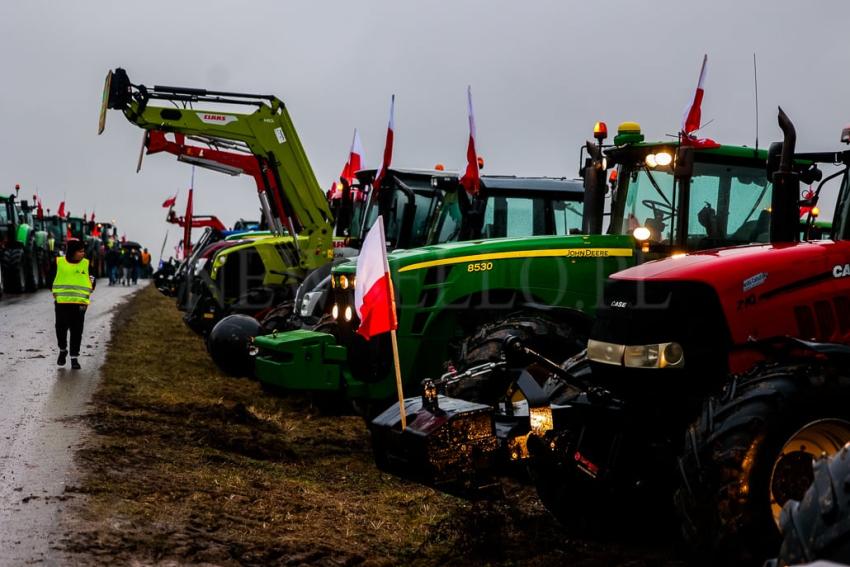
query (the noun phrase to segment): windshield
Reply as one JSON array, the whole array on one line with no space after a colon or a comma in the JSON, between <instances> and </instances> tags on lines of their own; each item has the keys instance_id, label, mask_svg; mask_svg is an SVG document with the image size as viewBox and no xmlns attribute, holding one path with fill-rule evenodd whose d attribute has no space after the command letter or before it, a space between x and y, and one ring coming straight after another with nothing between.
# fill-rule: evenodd
<instances>
[{"instance_id":1,"label":"windshield","mask_svg":"<svg viewBox=\"0 0 850 567\"><path fill-rule=\"evenodd\" d=\"M66 225L64 221L60 221L55 217L46 220L46 227L50 234L57 240L64 240L66 235Z\"/></svg>"},{"instance_id":2,"label":"windshield","mask_svg":"<svg viewBox=\"0 0 850 567\"><path fill-rule=\"evenodd\" d=\"M366 213L368 208L367 206L366 193L358 190L352 194L351 215L351 219L348 229L348 235L353 238L360 238L360 232L363 222L363 218Z\"/></svg>"},{"instance_id":3,"label":"windshield","mask_svg":"<svg viewBox=\"0 0 850 567\"><path fill-rule=\"evenodd\" d=\"M67 222L69 222L70 230L73 237L79 239L83 239L84 235L83 227L83 223L81 219L72 219Z\"/></svg>"},{"instance_id":4,"label":"windshield","mask_svg":"<svg viewBox=\"0 0 850 567\"><path fill-rule=\"evenodd\" d=\"M628 173L629 182L623 189L627 191L620 232L629 235L640 226L648 229L650 243L685 245L687 249L695 250L755 242L767 242L769 238L771 186L767 179L764 167L732 166L720 164L696 163L691 181L687 215L679 214L682 197L670 169L639 168ZM675 242L679 222L685 222L686 242Z\"/></svg>"},{"instance_id":5,"label":"windshield","mask_svg":"<svg viewBox=\"0 0 850 567\"><path fill-rule=\"evenodd\" d=\"M5 225L9 224L10 220L9 213L9 206L8 202L0 202L0 225Z\"/></svg>"},{"instance_id":6,"label":"windshield","mask_svg":"<svg viewBox=\"0 0 850 567\"><path fill-rule=\"evenodd\" d=\"M413 248L425 245L430 225L435 211L439 205L442 193L430 187L430 177L422 179L405 179L404 183L412 192L412 223L409 236L403 234L405 214L408 210L407 206L410 201L410 195L395 184L388 193L383 188L379 197L370 199L365 226L366 231L373 225L379 214L383 214L386 240L395 247L406 241L405 246Z\"/></svg>"},{"instance_id":7,"label":"windshield","mask_svg":"<svg viewBox=\"0 0 850 567\"><path fill-rule=\"evenodd\" d=\"M582 203L578 201L570 201L562 199L552 199L542 196L506 196L496 195L487 197L480 236L473 236L483 238L524 237L543 235L561 235L576 234L580 232L582 223ZM457 192L447 195L440 211L435 229L436 239L431 243L437 243L457 241L461 232L462 216Z\"/></svg>"}]
</instances>

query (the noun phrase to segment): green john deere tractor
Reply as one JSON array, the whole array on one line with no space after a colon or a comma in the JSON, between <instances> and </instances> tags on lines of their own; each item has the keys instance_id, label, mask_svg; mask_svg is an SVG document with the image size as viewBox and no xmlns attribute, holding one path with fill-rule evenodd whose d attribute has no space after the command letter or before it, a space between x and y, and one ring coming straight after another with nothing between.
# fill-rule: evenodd
<instances>
[{"instance_id":1,"label":"green john deere tractor","mask_svg":"<svg viewBox=\"0 0 850 567\"><path fill-rule=\"evenodd\" d=\"M498 360L503 338L514 334L553 359L562 360L582 349L606 276L641 261L687 251L767 239L765 216L770 200L770 185L764 174L765 152L743 147L727 146L705 149L672 142L645 143L637 123L622 124L611 148L588 142L588 156L583 165L584 194L546 199L547 190L540 183L556 185L566 181L505 179L504 183L520 187L526 195L494 199L470 199L460 190L445 199L432 228L432 238L446 240L472 233L474 241L442 244L392 253L388 259L397 297L399 358L406 389L425 378ZM383 403L395 394L389 340L381 336L365 342L356 332L358 321L353 308L354 261L334 267L332 311L337 316L328 333L299 331L256 338L256 372L260 380L283 389L342 392L359 401ZM448 388L453 396L491 403L504 394L503 382L490 372L485 379L456 380ZM611 196L607 234L602 234L606 192ZM617 175L610 178L610 192L606 191L606 168L617 166Z\"/></svg>"},{"instance_id":2,"label":"green john deere tractor","mask_svg":"<svg viewBox=\"0 0 850 567\"><path fill-rule=\"evenodd\" d=\"M586 239L565 236L581 230L583 197L581 183L562 179L483 176L481 193L470 199L458 184L456 177L436 177L431 182L445 190L431 221L426 242L439 244L393 252L388 259L398 292L402 370L406 377L415 376L414 368L426 363L430 369L451 344L498 315L504 317L526 307L530 312L560 293L544 283L540 288L533 284L526 295L519 293L519 279L538 281L541 263L558 254L573 254L572 263L579 253L602 255L612 268L633 254L632 238L625 236L608 239L614 245L602 250ZM319 328L328 332L300 330L257 337L256 375L265 383L276 388L343 394L366 404L388 398L395 389L389 368L389 348L384 336L366 342L355 333L357 321L353 308L355 264L347 261L333 268L330 315ZM494 282L495 286L479 286L474 290L458 284L467 278ZM525 266L504 266L495 259L525 258ZM559 322L543 316L534 322L549 331ZM393 235L396 217L385 214L387 233ZM582 251L565 251L561 245L573 246L578 241ZM516 253L516 243L526 242L525 253ZM493 257L469 259L486 251L494 253ZM502 286L506 277L513 283ZM557 234L561 237L532 236ZM469 305L479 308L468 313ZM512 320L527 321L519 316Z\"/></svg>"},{"instance_id":3,"label":"green john deere tractor","mask_svg":"<svg viewBox=\"0 0 850 567\"><path fill-rule=\"evenodd\" d=\"M38 230L30 207L27 201L18 201L14 195L0 196L0 271L2 271L2 288L10 292L18 292L34 291L46 284L49 261L47 234L44 230Z\"/></svg>"}]
</instances>

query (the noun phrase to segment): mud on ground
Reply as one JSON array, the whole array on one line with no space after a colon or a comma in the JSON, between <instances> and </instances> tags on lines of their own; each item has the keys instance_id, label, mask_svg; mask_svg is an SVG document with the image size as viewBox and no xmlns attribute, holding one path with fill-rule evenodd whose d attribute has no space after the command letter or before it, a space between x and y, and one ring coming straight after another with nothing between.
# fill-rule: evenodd
<instances>
[{"instance_id":1,"label":"mud on ground","mask_svg":"<svg viewBox=\"0 0 850 567\"><path fill-rule=\"evenodd\" d=\"M394 565L607 565L675 565L668 542L620 545L571 539L549 516L528 487L511 486L505 501L472 504L381 473L373 465L366 426L359 416L324 416L303 397L276 397L265 394L254 380L228 378L216 370L201 341L184 326L173 303L150 286L125 305L116 319L112 341L88 421L93 432L76 458L84 476L70 491L80 496L64 521L64 549L75 562L87 564L161 563L168 564Z\"/></svg>"}]
</instances>

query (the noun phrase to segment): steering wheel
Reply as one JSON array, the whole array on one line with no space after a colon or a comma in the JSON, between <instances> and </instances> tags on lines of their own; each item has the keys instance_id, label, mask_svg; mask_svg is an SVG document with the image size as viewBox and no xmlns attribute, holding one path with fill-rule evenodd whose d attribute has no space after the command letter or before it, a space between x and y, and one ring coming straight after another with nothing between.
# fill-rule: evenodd
<instances>
[{"instance_id":1,"label":"steering wheel","mask_svg":"<svg viewBox=\"0 0 850 567\"><path fill-rule=\"evenodd\" d=\"M643 205L651 210L653 217L663 220L672 219L675 215L675 210L672 205L665 202L646 199L641 201Z\"/></svg>"}]
</instances>

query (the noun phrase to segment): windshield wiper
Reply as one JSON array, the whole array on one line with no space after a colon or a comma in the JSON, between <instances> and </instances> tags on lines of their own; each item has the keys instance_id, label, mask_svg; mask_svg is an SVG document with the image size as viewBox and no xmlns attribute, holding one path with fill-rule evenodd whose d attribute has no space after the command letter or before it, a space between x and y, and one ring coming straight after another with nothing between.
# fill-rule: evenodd
<instances>
[{"instance_id":1,"label":"windshield wiper","mask_svg":"<svg viewBox=\"0 0 850 567\"><path fill-rule=\"evenodd\" d=\"M672 208L672 204L668 198L664 194L655 180L648 167L644 166L644 170L646 174L652 185L668 206Z\"/></svg>"}]
</instances>

